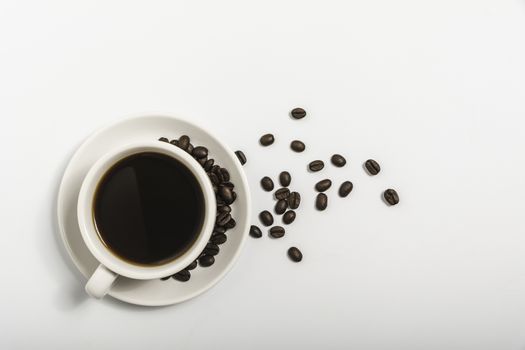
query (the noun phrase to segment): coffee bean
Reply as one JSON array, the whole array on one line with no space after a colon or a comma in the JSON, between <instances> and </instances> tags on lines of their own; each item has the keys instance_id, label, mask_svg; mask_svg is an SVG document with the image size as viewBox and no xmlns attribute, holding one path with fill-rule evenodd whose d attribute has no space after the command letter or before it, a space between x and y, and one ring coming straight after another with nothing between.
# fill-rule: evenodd
<instances>
[{"instance_id":1,"label":"coffee bean","mask_svg":"<svg viewBox=\"0 0 525 350\"><path fill-rule=\"evenodd\" d=\"M290 192L288 188L281 188L277 190L274 195L277 200L285 199L289 197Z\"/></svg>"},{"instance_id":2,"label":"coffee bean","mask_svg":"<svg viewBox=\"0 0 525 350\"><path fill-rule=\"evenodd\" d=\"M302 108L294 108L291 112L291 116L295 119L301 119L305 117L306 115L306 111Z\"/></svg>"},{"instance_id":3,"label":"coffee bean","mask_svg":"<svg viewBox=\"0 0 525 350\"><path fill-rule=\"evenodd\" d=\"M215 260L214 256L210 255L203 255L199 258L199 262L200 266L204 267L208 267L214 264Z\"/></svg>"},{"instance_id":4,"label":"coffee bean","mask_svg":"<svg viewBox=\"0 0 525 350\"><path fill-rule=\"evenodd\" d=\"M160 137L158 140L162 142L169 142L169 139L165 137Z\"/></svg>"},{"instance_id":5,"label":"coffee bean","mask_svg":"<svg viewBox=\"0 0 525 350\"><path fill-rule=\"evenodd\" d=\"M315 189L319 192L323 192L327 190L331 187L332 184L331 180L327 179L325 179L320 181L315 185Z\"/></svg>"},{"instance_id":6,"label":"coffee bean","mask_svg":"<svg viewBox=\"0 0 525 350\"><path fill-rule=\"evenodd\" d=\"M187 270L183 270L173 275L172 278L178 281L182 282L186 282L191 278L191 274L190 271Z\"/></svg>"},{"instance_id":7,"label":"coffee bean","mask_svg":"<svg viewBox=\"0 0 525 350\"><path fill-rule=\"evenodd\" d=\"M208 150L206 147L200 146L196 146L192 151L192 155L196 158L198 159L207 157L208 155Z\"/></svg>"},{"instance_id":8,"label":"coffee bean","mask_svg":"<svg viewBox=\"0 0 525 350\"><path fill-rule=\"evenodd\" d=\"M231 207L228 205L221 205L217 207L217 215L219 215L221 213L230 213L231 211Z\"/></svg>"},{"instance_id":9,"label":"coffee bean","mask_svg":"<svg viewBox=\"0 0 525 350\"><path fill-rule=\"evenodd\" d=\"M342 167L346 165L346 160L342 155L338 154L334 154L331 158L331 161L334 166L338 167Z\"/></svg>"},{"instance_id":10,"label":"coffee bean","mask_svg":"<svg viewBox=\"0 0 525 350\"><path fill-rule=\"evenodd\" d=\"M187 148L186 151L188 153L191 155L193 151L194 147L191 143L189 143Z\"/></svg>"},{"instance_id":11,"label":"coffee bean","mask_svg":"<svg viewBox=\"0 0 525 350\"><path fill-rule=\"evenodd\" d=\"M216 224L220 226L225 226L231 219L231 215L228 213L222 213L217 217L216 222Z\"/></svg>"},{"instance_id":12,"label":"coffee bean","mask_svg":"<svg viewBox=\"0 0 525 350\"><path fill-rule=\"evenodd\" d=\"M234 192L232 192L233 200L234 203L237 198L237 194L234 190Z\"/></svg>"},{"instance_id":13,"label":"coffee bean","mask_svg":"<svg viewBox=\"0 0 525 350\"><path fill-rule=\"evenodd\" d=\"M231 229L235 227L236 226L236 222L235 219L231 218L226 224L225 227L229 229Z\"/></svg>"},{"instance_id":14,"label":"coffee bean","mask_svg":"<svg viewBox=\"0 0 525 350\"><path fill-rule=\"evenodd\" d=\"M206 172L209 172L211 169L214 163L214 159L208 159L205 163L203 167Z\"/></svg>"},{"instance_id":15,"label":"coffee bean","mask_svg":"<svg viewBox=\"0 0 525 350\"><path fill-rule=\"evenodd\" d=\"M293 140L295 141L292 141L290 146L292 150L299 153L304 151L305 149L305 144L302 142L298 140Z\"/></svg>"},{"instance_id":16,"label":"coffee bean","mask_svg":"<svg viewBox=\"0 0 525 350\"><path fill-rule=\"evenodd\" d=\"M279 226L273 226L269 231L270 235L274 238L280 238L284 236L285 234L285 230L283 227Z\"/></svg>"},{"instance_id":17,"label":"coffee bean","mask_svg":"<svg viewBox=\"0 0 525 350\"><path fill-rule=\"evenodd\" d=\"M274 209L275 209L276 214L278 214L280 215L284 213L288 207L288 204L286 200L284 199L277 201Z\"/></svg>"},{"instance_id":18,"label":"coffee bean","mask_svg":"<svg viewBox=\"0 0 525 350\"><path fill-rule=\"evenodd\" d=\"M316 202L316 208L321 211L325 210L327 207L328 203L328 199L325 193L320 193L317 195Z\"/></svg>"},{"instance_id":19,"label":"coffee bean","mask_svg":"<svg viewBox=\"0 0 525 350\"><path fill-rule=\"evenodd\" d=\"M178 147L184 150L187 150L190 143L190 140L189 136L185 135L184 135L180 137L178 141Z\"/></svg>"},{"instance_id":20,"label":"coffee bean","mask_svg":"<svg viewBox=\"0 0 525 350\"><path fill-rule=\"evenodd\" d=\"M323 169L324 167L324 162L320 160L317 160L310 162L308 168L309 166L310 171L315 172L317 172Z\"/></svg>"},{"instance_id":21,"label":"coffee bean","mask_svg":"<svg viewBox=\"0 0 525 350\"><path fill-rule=\"evenodd\" d=\"M197 266L197 260L194 260L191 264L186 267L185 270L192 270L196 268Z\"/></svg>"},{"instance_id":22,"label":"coffee bean","mask_svg":"<svg viewBox=\"0 0 525 350\"><path fill-rule=\"evenodd\" d=\"M165 281L171 278L173 276L169 276L161 278L162 281Z\"/></svg>"},{"instance_id":23,"label":"coffee bean","mask_svg":"<svg viewBox=\"0 0 525 350\"><path fill-rule=\"evenodd\" d=\"M208 255L212 255L214 256L218 254L220 250L219 246L217 244L213 243L208 243L204 249L203 252L203 254Z\"/></svg>"},{"instance_id":24,"label":"coffee bean","mask_svg":"<svg viewBox=\"0 0 525 350\"><path fill-rule=\"evenodd\" d=\"M294 191L293 193L292 191L287 199L288 204L291 209L297 209L299 206L301 201L301 197L299 193Z\"/></svg>"},{"instance_id":25,"label":"coffee bean","mask_svg":"<svg viewBox=\"0 0 525 350\"><path fill-rule=\"evenodd\" d=\"M235 186L232 182L225 182L220 185L223 186L224 186L229 188L233 190Z\"/></svg>"},{"instance_id":26,"label":"coffee bean","mask_svg":"<svg viewBox=\"0 0 525 350\"><path fill-rule=\"evenodd\" d=\"M266 226L270 226L273 224L274 220L272 215L269 211L265 210L266 211L262 211L259 215L259 218L263 225Z\"/></svg>"},{"instance_id":27,"label":"coffee bean","mask_svg":"<svg viewBox=\"0 0 525 350\"><path fill-rule=\"evenodd\" d=\"M352 182L348 181L346 181L342 183L339 189L339 193L340 197L344 197L343 198L349 195L353 188L353 186Z\"/></svg>"},{"instance_id":28,"label":"coffee bean","mask_svg":"<svg viewBox=\"0 0 525 350\"><path fill-rule=\"evenodd\" d=\"M215 234L214 236L213 234L210 240L211 242L219 245L225 243L227 240L227 236L224 234Z\"/></svg>"},{"instance_id":29,"label":"coffee bean","mask_svg":"<svg viewBox=\"0 0 525 350\"><path fill-rule=\"evenodd\" d=\"M262 232L258 226L252 225L250 228L249 234L254 238L261 238L262 236Z\"/></svg>"},{"instance_id":30,"label":"coffee bean","mask_svg":"<svg viewBox=\"0 0 525 350\"><path fill-rule=\"evenodd\" d=\"M261 179L261 185L264 190L270 192L268 191L272 191L274 188L274 184L271 178L270 178L266 176Z\"/></svg>"},{"instance_id":31,"label":"coffee bean","mask_svg":"<svg viewBox=\"0 0 525 350\"><path fill-rule=\"evenodd\" d=\"M175 146L178 146L178 140L176 139L174 139L169 142L169 143Z\"/></svg>"},{"instance_id":32,"label":"coffee bean","mask_svg":"<svg viewBox=\"0 0 525 350\"><path fill-rule=\"evenodd\" d=\"M246 164L247 160L245 154L241 151L239 150L235 152L235 153L241 164L242 165Z\"/></svg>"},{"instance_id":33,"label":"coffee bean","mask_svg":"<svg viewBox=\"0 0 525 350\"><path fill-rule=\"evenodd\" d=\"M218 226L217 223L214 227L213 232L215 234L222 234L226 232L226 228L222 226Z\"/></svg>"},{"instance_id":34,"label":"coffee bean","mask_svg":"<svg viewBox=\"0 0 525 350\"><path fill-rule=\"evenodd\" d=\"M208 172L208 177L209 177L211 182L215 185L219 185L220 183L220 181L218 177L215 173L210 172L209 174Z\"/></svg>"},{"instance_id":35,"label":"coffee bean","mask_svg":"<svg viewBox=\"0 0 525 350\"><path fill-rule=\"evenodd\" d=\"M291 181L291 176L289 172L285 171L284 171L280 173L279 178L279 179L281 186L286 187L287 187L290 185Z\"/></svg>"},{"instance_id":36,"label":"coffee bean","mask_svg":"<svg viewBox=\"0 0 525 350\"><path fill-rule=\"evenodd\" d=\"M288 210L283 216L283 223L288 225L289 224L293 223L296 217L296 215L295 211L291 210Z\"/></svg>"},{"instance_id":37,"label":"coffee bean","mask_svg":"<svg viewBox=\"0 0 525 350\"><path fill-rule=\"evenodd\" d=\"M387 203L391 205L395 205L399 203L399 197L397 193L394 189L388 189L384 192L383 196Z\"/></svg>"},{"instance_id":38,"label":"coffee bean","mask_svg":"<svg viewBox=\"0 0 525 350\"><path fill-rule=\"evenodd\" d=\"M216 164L212 166L211 171L213 173L217 175L218 175L219 171L222 168L218 165Z\"/></svg>"},{"instance_id":39,"label":"coffee bean","mask_svg":"<svg viewBox=\"0 0 525 350\"><path fill-rule=\"evenodd\" d=\"M224 186L220 186L219 189L219 194L226 204L230 204L233 203L233 194L232 190L228 187Z\"/></svg>"},{"instance_id":40,"label":"coffee bean","mask_svg":"<svg viewBox=\"0 0 525 350\"><path fill-rule=\"evenodd\" d=\"M197 159L198 163L203 167L204 167L205 163L207 160L207 158L199 158L201 159Z\"/></svg>"},{"instance_id":41,"label":"coffee bean","mask_svg":"<svg viewBox=\"0 0 525 350\"><path fill-rule=\"evenodd\" d=\"M381 170L380 166L375 160L371 159L370 159L365 162L365 166L370 175L377 175L380 171Z\"/></svg>"},{"instance_id":42,"label":"coffee bean","mask_svg":"<svg viewBox=\"0 0 525 350\"><path fill-rule=\"evenodd\" d=\"M230 176L229 171L225 168L220 168L217 173L217 175L220 181L222 182L226 182L230 181Z\"/></svg>"},{"instance_id":43,"label":"coffee bean","mask_svg":"<svg viewBox=\"0 0 525 350\"><path fill-rule=\"evenodd\" d=\"M294 247L292 247L288 249L288 255L292 261L296 262L300 262L302 260L303 256L301 252L298 248Z\"/></svg>"},{"instance_id":44,"label":"coffee bean","mask_svg":"<svg viewBox=\"0 0 525 350\"><path fill-rule=\"evenodd\" d=\"M264 146L268 146L274 143L275 140L273 135L271 134L264 134L260 139L260 144Z\"/></svg>"}]
</instances>

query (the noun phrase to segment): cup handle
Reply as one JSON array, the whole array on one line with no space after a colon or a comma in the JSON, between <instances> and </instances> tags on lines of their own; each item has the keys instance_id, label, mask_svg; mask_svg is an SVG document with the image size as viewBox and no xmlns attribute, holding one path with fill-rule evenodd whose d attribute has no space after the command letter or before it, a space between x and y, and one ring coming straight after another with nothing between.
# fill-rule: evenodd
<instances>
[{"instance_id":1,"label":"cup handle","mask_svg":"<svg viewBox=\"0 0 525 350\"><path fill-rule=\"evenodd\" d=\"M100 264L88 281L85 287L87 294L95 298L100 299L106 295L118 276L119 275L110 270L105 267L104 265Z\"/></svg>"}]
</instances>

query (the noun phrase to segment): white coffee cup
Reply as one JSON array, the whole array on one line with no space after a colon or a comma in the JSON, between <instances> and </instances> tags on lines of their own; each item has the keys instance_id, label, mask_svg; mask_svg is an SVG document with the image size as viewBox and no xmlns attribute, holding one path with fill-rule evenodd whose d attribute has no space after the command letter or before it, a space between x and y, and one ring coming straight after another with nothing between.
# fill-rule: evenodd
<instances>
[{"instance_id":1,"label":"white coffee cup","mask_svg":"<svg viewBox=\"0 0 525 350\"><path fill-rule=\"evenodd\" d=\"M199 163L186 152L173 145L158 141L143 142L131 144L109 152L95 163L88 172L83 181L78 198L77 212L80 229L85 244L100 264L88 281L85 288L89 295L96 298L102 298L109 290L119 275L134 279L139 279L143 280L160 278L174 274L182 270L195 260L205 247L212 233L215 221L216 211L216 205L215 196L212 185L207 175ZM141 152L152 152L167 155L179 161L192 172L201 188L204 198L204 211L202 227L193 245L180 256L162 265L146 266L132 264L120 258L107 248L100 238L93 217L93 202L97 186L104 175L115 163L124 158Z\"/></svg>"}]
</instances>

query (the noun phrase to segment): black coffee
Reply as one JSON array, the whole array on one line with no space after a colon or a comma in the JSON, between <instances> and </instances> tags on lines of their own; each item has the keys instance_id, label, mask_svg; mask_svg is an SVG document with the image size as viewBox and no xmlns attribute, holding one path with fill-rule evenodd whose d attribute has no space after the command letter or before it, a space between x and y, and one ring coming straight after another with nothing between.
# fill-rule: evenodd
<instances>
[{"instance_id":1,"label":"black coffee","mask_svg":"<svg viewBox=\"0 0 525 350\"><path fill-rule=\"evenodd\" d=\"M177 258L189 249L195 241L202 227L204 214L204 196L198 181L188 168L178 161L168 156L150 152L145 152L130 156L121 160L108 170L99 183L94 198L94 219L100 238L109 249L122 259L141 265L160 265Z\"/></svg>"}]
</instances>

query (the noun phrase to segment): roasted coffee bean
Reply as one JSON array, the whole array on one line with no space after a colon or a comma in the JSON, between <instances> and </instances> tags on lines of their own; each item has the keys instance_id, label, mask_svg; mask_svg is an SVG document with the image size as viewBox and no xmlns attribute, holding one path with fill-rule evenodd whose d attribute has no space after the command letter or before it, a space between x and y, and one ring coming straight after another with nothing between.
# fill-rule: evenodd
<instances>
[{"instance_id":1,"label":"roasted coffee bean","mask_svg":"<svg viewBox=\"0 0 525 350\"><path fill-rule=\"evenodd\" d=\"M320 160L317 160L310 162L308 168L309 166L310 171L315 172L317 172L323 169L324 167L324 162Z\"/></svg>"},{"instance_id":2,"label":"roasted coffee bean","mask_svg":"<svg viewBox=\"0 0 525 350\"><path fill-rule=\"evenodd\" d=\"M264 226L270 226L273 224L274 220L272 215L269 211L265 210L266 211L262 211L259 215L259 218L261 222Z\"/></svg>"},{"instance_id":3,"label":"roasted coffee bean","mask_svg":"<svg viewBox=\"0 0 525 350\"><path fill-rule=\"evenodd\" d=\"M305 149L305 144L302 142L298 140L293 140L295 141L292 141L290 146L292 150L299 153L304 151Z\"/></svg>"},{"instance_id":4,"label":"roasted coffee bean","mask_svg":"<svg viewBox=\"0 0 525 350\"><path fill-rule=\"evenodd\" d=\"M199 262L200 266L204 267L208 267L214 264L215 260L214 256L210 255L203 255L199 258Z\"/></svg>"},{"instance_id":5,"label":"roasted coffee bean","mask_svg":"<svg viewBox=\"0 0 525 350\"><path fill-rule=\"evenodd\" d=\"M301 197L299 193L294 191L293 193L292 191L287 199L288 204L291 209L297 209L299 206L301 201Z\"/></svg>"},{"instance_id":6,"label":"roasted coffee bean","mask_svg":"<svg viewBox=\"0 0 525 350\"><path fill-rule=\"evenodd\" d=\"M233 199L233 201L234 203L237 198L237 194L234 190L232 193Z\"/></svg>"},{"instance_id":7,"label":"roasted coffee bean","mask_svg":"<svg viewBox=\"0 0 525 350\"><path fill-rule=\"evenodd\" d=\"M231 229L235 227L236 226L236 222L235 219L231 218L226 224L225 226L227 229Z\"/></svg>"},{"instance_id":8,"label":"roasted coffee bean","mask_svg":"<svg viewBox=\"0 0 525 350\"><path fill-rule=\"evenodd\" d=\"M206 172L209 172L211 169L214 163L214 159L207 159L203 167Z\"/></svg>"},{"instance_id":9,"label":"roasted coffee bean","mask_svg":"<svg viewBox=\"0 0 525 350\"><path fill-rule=\"evenodd\" d=\"M211 171L213 173L217 175L219 171L222 168L218 165L216 164L212 166Z\"/></svg>"},{"instance_id":10,"label":"roasted coffee bean","mask_svg":"<svg viewBox=\"0 0 525 350\"><path fill-rule=\"evenodd\" d=\"M319 192L324 192L330 188L332 184L332 181L328 179L325 179L320 181L315 185L315 189Z\"/></svg>"},{"instance_id":11,"label":"roasted coffee bean","mask_svg":"<svg viewBox=\"0 0 525 350\"><path fill-rule=\"evenodd\" d=\"M383 196L387 203L391 205L395 205L399 203L399 197L397 193L394 189L388 189L384 192Z\"/></svg>"},{"instance_id":12,"label":"roasted coffee bean","mask_svg":"<svg viewBox=\"0 0 525 350\"><path fill-rule=\"evenodd\" d=\"M306 111L302 108L295 108L290 112L292 117L295 119L301 119L305 117L306 115Z\"/></svg>"},{"instance_id":13,"label":"roasted coffee bean","mask_svg":"<svg viewBox=\"0 0 525 350\"><path fill-rule=\"evenodd\" d=\"M203 167L204 167L205 163L207 160L207 158L199 158L201 159L197 159L198 163Z\"/></svg>"},{"instance_id":14,"label":"roasted coffee bean","mask_svg":"<svg viewBox=\"0 0 525 350\"><path fill-rule=\"evenodd\" d=\"M342 155L338 154L334 154L331 158L331 161L334 166L338 167L342 167L346 165L346 160Z\"/></svg>"},{"instance_id":15,"label":"roasted coffee bean","mask_svg":"<svg viewBox=\"0 0 525 350\"><path fill-rule=\"evenodd\" d=\"M225 182L220 185L223 186L224 186L229 188L233 190L235 186L232 182Z\"/></svg>"},{"instance_id":16,"label":"roasted coffee bean","mask_svg":"<svg viewBox=\"0 0 525 350\"><path fill-rule=\"evenodd\" d=\"M285 171L284 171L280 173L279 178L279 179L281 186L286 187L287 187L290 185L291 181L291 176L289 172Z\"/></svg>"},{"instance_id":17,"label":"roasted coffee bean","mask_svg":"<svg viewBox=\"0 0 525 350\"><path fill-rule=\"evenodd\" d=\"M321 211L325 210L327 208L328 202L328 198L325 193L320 193L317 195L316 202L316 208Z\"/></svg>"},{"instance_id":18,"label":"roasted coffee bean","mask_svg":"<svg viewBox=\"0 0 525 350\"><path fill-rule=\"evenodd\" d=\"M227 236L224 234L215 234L214 236L213 234L210 240L211 242L219 245L225 243L227 240Z\"/></svg>"},{"instance_id":19,"label":"roasted coffee bean","mask_svg":"<svg viewBox=\"0 0 525 350\"><path fill-rule=\"evenodd\" d=\"M303 256L301 252L298 248L294 247L292 247L288 249L288 255L291 260L295 262L299 262L302 260Z\"/></svg>"},{"instance_id":20,"label":"roasted coffee bean","mask_svg":"<svg viewBox=\"0 0 525 350\"><path fill-rule=\"evenodd\" d=\"M283 216L283 223L288 225L289 224L290 224L295 220L296 216L296 215L295 211L291 210L288 210Z\"/></svg>"},{"instance_id":21,"label":"roasted coffee bean","mask_svg":"<svg viewBox=\"0 0 525 350\"><path fill-rule=\"evenodd\" d=\"M208 150L206 147L200 146L196 146L192 151L192 155L196 158L198 159L207 157L208 155Z\"/></svg>"},{"instance_id":22,"label":"roasted coffee bean","mask_svg":"<svg viewBox=\"0 0 525 350\"><path fill-rule=\"evenodd\" d=\"M206 255L210 255L214 256L218 254L220 250L219 246L217 244L213 243L208 243L204 249L202 253Z\"/></svg>"},{"instance_id":23,"label":"roasted coffee bean","mask_svg":"<svg viewBox=\"0 0 525 350\"><path fill-rule=\"evenodd\" d=\"M242 165L246 164L247 160L245 154L241 151L239 150L235 152L235 153L241 164Z\"/></svg>"},{"instance_id":24,"label":"roasted coffee bean","mask_svg":"<svg viewBox=\"0 0 525 350\"><path fill-rule=\"evenodd\" d=\"M349 195L353 188L353 186L352 182L348 181L346 181L342 183L339 189L339 193L340 197L344 197L343 198Z\"/></svg>"},{"instance_id":25,"label":"roasted coffee bean","mask_svg":"<svg viewBox=\"0 0 525 350\"><path fill-rule=\"evenodd\" d=\"M266 176L262 178L260 182L263 189L268 192L273 190L274 188L274 184L271 178L270 178Z\"/></svg>"},{"instance_id":26,"label":"roasted coffee bean","mask_svg":"<svg viewBox=\"0 0 525 350\"><path fill-rule=\"evenodd\" d=\"M215 173L210 172L209 174L208 172L208 177L209 177L211 182L215 185L219 185L220 183L219 179Z\"/></svg>"},{"instance_id":27,"label":"roasted coffee bean","mask_svg":"<svg viewBox=\"0 0 525 350\"><path fill-rule=\"evenodd\" d=\"M225 168L220 168L217 173L218 176L222 183L223 182L229 182L230 180L230 176L229 171Z\"/></svg>"},{"instance_id":28,"label":"roasted coffee bean","mask_svg":"<svg viewBox=\"0 0 525 350\"><path fill-rule=\"evenodd\" d=\"M178 140L176 139L174 139L169 142L169 143L175 146L178 146Z\"/></svg>"},{"instance_id":29,"label":"roasted coffee bean","mask_svg":"<svg viewBox=\"0 0 525 350\"><path fill-rule=\"evenodd\" d=\"M258 226L252 225L251 225L249 233L253 238L261 238L262 236L262 232Z\"/></svg>"},{"instance_id":30,"label":"roasted coffee bean","mask_svg":"<svg viewBox=\"0 0 525 350\"><path fill-rule=\"evenodd\" d=\"M169 139L165 137L160 137L158 140L162 142L169 142Z\"/></svg>"},{"instance_id":31,"label":"roasted coffee bean","mask_svg":"<svg viewBox=\"0 0 525 350\"><path fill-rule=\"evenodd\" d=\"M191 155L193 151L194 147L191 143L189 143L187 148L186 151L188 153Z\"/></svg>"},{"instance_id":32,"label":"roasted coffee bean","mask_svg":"<svg viewBox=\"0 0 525 350\"><path fill-rule=\"evenodd\" d=\"M219 234L223 233L222 234L226 232L226 228L222 226L218 226L217 223L214 227L213 232L215 234Z\"/></svg>"},{"instance_id":33,"label":"roasted coffee bean","mask_svg":"<svg viewBox=\"0 0 525 350\"><path fill-rule=\"evenodd\" d=\"M290 192L288 188L279 188L281 189L276 190L274 194L276 199L278 200L285 199L289 197Z\"/></svg>"},{"instance_id":34,"label":"roasted coffee bean","mask_svg":"<svg viewBox=\"0 0 525 350\"><path fill-rule=\"evenodd\" d=\"M283 237L285 233L285 229L283 227L279 226L273 226L269 231L270 235L274 238L279 238Z\"/></svg>"},{"instance_id":35,"label":"roasted coffee bean","mask_svg":"<svg viewBox=\"0 0 525 350\"><path fill-rule=\"evenodd\" d=\"M216 222L216 224L220 226L225 226L231 219L231 215L228 213L222 213L217 217Z\"/></svg>"},{"instance_id":36,"label":"roasted coffee bean","mask_svg":"<svg viewBox=\"0 0 525 350\"><path fill-rule=\"evenodd\" d=\"M274 143L275 140L273 135L271 134L264 134L260 139L260 144L264 146L268 146Z\"/></svg>"},{"instance_id":37,"label":"roasted coffee bean","mask_svg":"<svg viewBox=\"0 0 525 350\"><path fill-rule=\"evenodd\" d=\"M191 278L191 274L190 271L187 270L183 270L173 275L172 278L178 281L183 282L187 282Z\"/></svg>"},{"instance_id":38,"label":"roasted coffee bean","mask_svg":"<svg viewBox=\"0 0 525 350\"><path fill-rule=\"evenodd\" d=\"M228 187L224 186L220 186L219 189L219 194L226 204L228 204L228 205L233 203L233 194L232 190Z\"/></svg>"},{"instance_id":39,"label":"roasted coffee bean","mask_svg":"<svg viewBox=\"0 0 525 350\"><path fill-rule=\"evenodd\" d=\"M184 150L188 150L187 149L190 143L190 139L189 136L185 135L184 135L180 137L178 141L178 147Z\"/></svg>"},{"instance_id":40,"label":"roasted coffee bean","mask_svg":"<svg viewBox=\"0 0 525 350\"><path fill-rule=\"evenodd\" d=\"M288 207L288 202L284 199L277 201L274 210L275 208L275 213L280 215L284 213Z\"/></svg>"},{"instance_id":41,"label":"roasted coffee bean","mask_svg":"<svg viewBox=\"0 0 525 350\"><path fill-rule=\"evenodd\" d=\"M169 276L161 278L162 281L165 281L171 278L173 276Z\"/></svg>"},{"instance_id":42,"label":"roasted coffee bean","mask_svg":"<svg viewBox=\"0 0 525 350\"><path fill-rule=\"evenodd\" d=\"M380 171L381 170L380 166L375 160L371 159L370 159L365 162L365 166L370 175L377 175Z\"/></svg>"},{"instance_id":43,"label":"roasted coffee bean","mask_svg":"<svg viewBox=\"0 0 525 350\"><path fill-rule=\"evenodd\" d=\"M197 260L194 260L191 264L186 267L185 270L192 270L196 268L197 266Z\"/></svg>"},{"instance_id":44,"label":"roasted coffee bean","mask_svg":"<svg viewBox=\"0 0 525 350\"><path fill-rule=\"evenodd\" d=\"M221 213L230 213L231 211L231 207L228 205L221 205L217 207L217 215L219 215Z\"/></svg>"}]
</instances>

